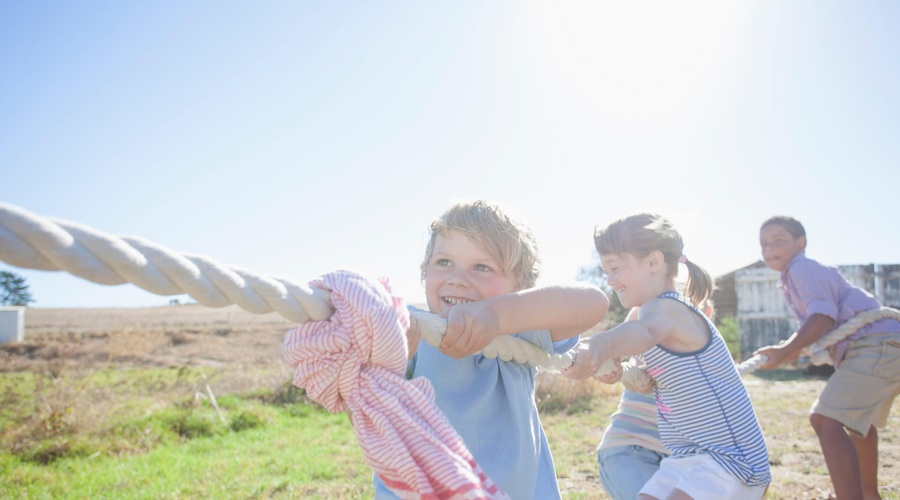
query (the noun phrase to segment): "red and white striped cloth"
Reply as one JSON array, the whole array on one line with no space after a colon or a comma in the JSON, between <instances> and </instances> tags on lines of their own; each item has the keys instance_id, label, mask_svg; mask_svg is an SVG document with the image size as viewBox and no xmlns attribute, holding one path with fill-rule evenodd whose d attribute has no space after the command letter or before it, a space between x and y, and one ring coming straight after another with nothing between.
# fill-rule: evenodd
<instances>
[{"instance_id":1,"label":"red and white striped cloth","mask_svg":"<svg viewBox=\"0 0 900 500\"><path fill-rule=\"evenodd\" d=\"M386 279L377 282L350 271L336 271L312 281L309 285L330 291L336 312L329 320L306 322L289 331L284 342L284 358L295 369L294 384L304 389L311 398L334 413L349 411L355 433L368 462L389 488L401 498L444 499L507 498L475 462L463 441L434 402L434 393L430 382L422 377L409 381L404 378L408 358L405 333L409 326L409 315L402 298L392 296Z\"/></svg>"}]
</instances>

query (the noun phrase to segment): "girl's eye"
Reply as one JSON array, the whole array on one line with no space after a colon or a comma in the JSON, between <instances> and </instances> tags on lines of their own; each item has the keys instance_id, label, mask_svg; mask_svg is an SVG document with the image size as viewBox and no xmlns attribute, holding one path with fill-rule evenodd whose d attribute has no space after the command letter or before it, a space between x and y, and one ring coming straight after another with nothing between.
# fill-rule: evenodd
<instances>
[{"instance_id":1,"label":"girl's eye","mask_svg":"<svg viewBox=\"0 0 900 500\"><path fill-rule=\"evenodd\" d=\"M493 270L489 266L482 264L477 264L474 266L474 270L479 271L485 272L489 272Z\"/></svg>"},{"instance_id":2,"label":"girl's eye","mask_svg":"<svg viewBox=\"0 0 900 500\"><path fill-rule=\"evenodd\" d=\"M451 266L451 262L447 259L443 258L436 260L435 264L442 267L447 267Z\"/></svg>"}]
</instances>

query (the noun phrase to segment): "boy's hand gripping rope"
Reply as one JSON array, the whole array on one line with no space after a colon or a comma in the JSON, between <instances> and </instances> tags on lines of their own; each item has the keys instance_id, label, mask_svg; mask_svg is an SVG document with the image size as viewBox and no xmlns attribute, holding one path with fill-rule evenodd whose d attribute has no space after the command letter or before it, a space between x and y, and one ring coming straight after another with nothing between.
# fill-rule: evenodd
<instances>
[{"instance_id":1,"label":"boy's hand gripping rope","mask_svg":"<svg viewBox=\"0 0 900 500\"><path fill-rule=\"evenodd\" d=\"M803 350L809 354L812 365L822 365L830 362L828 348L868 325L884 319L894 319L900 321L900 310L887 307L882 307L862 312L858 314L824 335L814 343ZM769 360L767 356L760 354L754 356L738 365L738 370L741 375L754 372Z\"/></svg>"}]
</instances>

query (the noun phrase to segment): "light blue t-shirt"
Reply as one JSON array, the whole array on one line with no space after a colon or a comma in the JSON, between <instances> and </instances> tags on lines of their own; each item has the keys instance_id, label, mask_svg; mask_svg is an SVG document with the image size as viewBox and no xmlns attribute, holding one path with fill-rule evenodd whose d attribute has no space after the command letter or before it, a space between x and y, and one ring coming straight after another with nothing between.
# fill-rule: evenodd
<instances>
[{"instance_id":1,"label":"light blue t-shirt","mask_svg":"<svg viewBox=\"0 0 900 500\"><path fill-rule=\"evenodd\" d=\"M413 377L427 377L434 387L437 405L445 414L480 466L497 485L513 499L552 499L560 497L553 461L534 398L536 369L517 363L488 358L480 354L457 360L443 354L435 347L423 341L418 346ZM563 353L575 346L578 336L560 342L552 343L549 330L519 333L514 336L537 344L543 351ZM397 498L375 475L375 498Z\"/></svg>"}]
</instances>

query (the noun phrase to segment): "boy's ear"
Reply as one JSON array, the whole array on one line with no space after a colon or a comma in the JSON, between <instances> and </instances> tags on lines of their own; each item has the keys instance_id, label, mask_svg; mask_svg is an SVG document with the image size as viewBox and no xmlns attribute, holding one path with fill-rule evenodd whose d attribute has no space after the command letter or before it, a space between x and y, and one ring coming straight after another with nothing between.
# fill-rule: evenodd
<instances>
[{"instance_id":1,"label":"boy's ear","mask_svg":"<svg viewBox=\"0 0 900 500\"><path fill-rule=\"evenodd\" d=\"M803 235L796 239L802 251L805 251L807 244L807 240L805 235Z\"/></svg>"}]
</instances>

